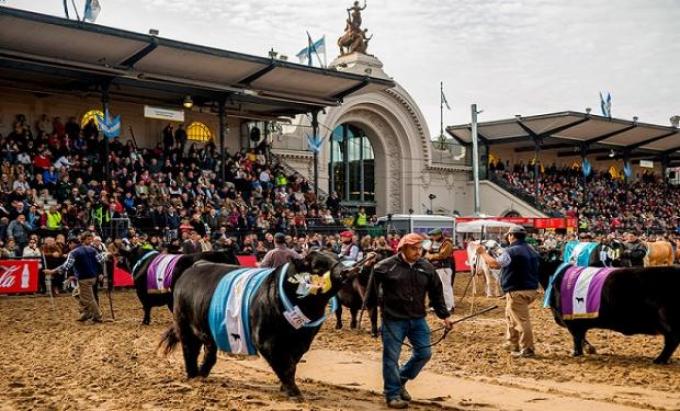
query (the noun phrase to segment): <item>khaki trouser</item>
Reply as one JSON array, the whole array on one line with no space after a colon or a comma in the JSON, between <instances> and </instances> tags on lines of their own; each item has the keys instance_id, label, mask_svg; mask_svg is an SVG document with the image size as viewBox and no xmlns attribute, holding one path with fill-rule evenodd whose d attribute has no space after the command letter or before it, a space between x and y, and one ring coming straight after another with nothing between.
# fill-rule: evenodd
<instances>
[{"instance_id":1,"label":"khaki trouser","mask_svg":"<svg viewBox=\"0 0 680 411\"><path fill-rule=\"evenodd\" d=\"M529 313L529 305L536 299L538 292L535 290L523 290L521 291L513 291L506 293L506 310L507 332L506 337L509 343L514 346L518 345L521 350L529 349L534 350L534 343L532 330Z\"/></svg>"},{"instance_id":2,"label":"khaki trouser","mask_svg":"<svg viewBox=\"0 0 680 411\"><path fill-rule=\"evenodd\" d=\"M455 307L455 303L452 282L452 273L453 273L451 268L439 268L435 270L439 277L441 281L442 285L444 298L447 310L450 311Z\"/></svg>"},{"instance_id":3,"label":"khaki trouser","mask_svg":"<svg viewBox=\"0 0 680 411\"><path fill-rule=\"evenodd\" d=\"M79 301L81 314L87 315L92 319L101 320L102 316L102 313L94 297L93 287L98 278L78 280L79 288Z\"/></svg>"}]
</instances>

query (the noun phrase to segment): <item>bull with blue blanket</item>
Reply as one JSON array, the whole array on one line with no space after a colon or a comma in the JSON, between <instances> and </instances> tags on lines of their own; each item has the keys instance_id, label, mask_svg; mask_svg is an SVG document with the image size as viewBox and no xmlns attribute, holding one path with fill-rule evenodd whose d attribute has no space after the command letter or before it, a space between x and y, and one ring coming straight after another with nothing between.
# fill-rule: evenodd
<instances>
[{"instance_id":1,"label":"bull with blue blanket","mask_svg":"<svg viewBox=\"0 0 680 411\"><path fill-rule=\"evenodd\" d=\"M341 264L337 256L322 251L311 251L302 259L293 261L278 268L245 268L229 265L199 262L184 272L174 287L174 323L164 334L159 346L168 355L180 342L183 350L187 378L208 376L215 363L218 350L233 354L250 355L261 354L273 369L281 382L281 389L291 396L301 396L295 381L296 366L308 349L326 317L325 311L328 304L336 305L335 296L342 286L353 279L364 266L372 265L377 257L371 252L364 259L351 267ZM199 368L198 357L202 346L204 350L203 360Z\"/></svg>"}]
</instances>

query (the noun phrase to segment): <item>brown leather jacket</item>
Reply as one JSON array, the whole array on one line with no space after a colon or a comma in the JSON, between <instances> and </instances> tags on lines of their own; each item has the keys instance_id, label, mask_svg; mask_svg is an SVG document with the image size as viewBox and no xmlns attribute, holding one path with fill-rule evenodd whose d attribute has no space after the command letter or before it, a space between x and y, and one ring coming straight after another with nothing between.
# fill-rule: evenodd
<instances>
[{"instance_id":1,"label":"brown leather jacket","mask_svg":"<svg viewBox=\"0 0 680 411\"><path fill-rule=\"evenodd\" d=\"M440 243L440 245L437 249L433 249L425 255L425 258L429 260L436 268L452 268L452 254L454 250L454 247L451 239L447 238L443 238Z\"/></svg>"}]
</instances>

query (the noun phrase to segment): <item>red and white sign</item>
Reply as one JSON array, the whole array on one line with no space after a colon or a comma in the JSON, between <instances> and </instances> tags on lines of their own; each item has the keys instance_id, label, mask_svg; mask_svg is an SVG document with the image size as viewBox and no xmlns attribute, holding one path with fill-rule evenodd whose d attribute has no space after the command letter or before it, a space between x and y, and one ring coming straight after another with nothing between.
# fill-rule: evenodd
<instances>
[{"instance_id":1,"label":"red and white sign","mask_svg":"<svg viewBox=\"0 0 680 411\"><path fill-rule=\"evenodd\" d=\"M471 271L470 267L468 263L468 256L466 250L455 250L453 253L453 257L455 264L455 272L467 272Z\"/></svg>"},{"instance_id":2,"label":"red and white sign","mask_svg":"<svg viewBox=\"0 0 680 411\"><path fill-rule=\"evenodd\" d=\"M528 217L491 217L487 218L469 217L456 217L456 223L473 221L481 219L489 219L521 225L540 229L577 228L577 218L550 218Z\"/></svg>"},{"instance_id":3,"label":"red and white sign","mask_svg":"<svg viewBox=\"0 0 680 411\"><path fill-rule=\"evenodd\" d=\"M33 293L37 292L39 279L39 260L0 260L0 294Z\"/></svg>"}]
</instances>

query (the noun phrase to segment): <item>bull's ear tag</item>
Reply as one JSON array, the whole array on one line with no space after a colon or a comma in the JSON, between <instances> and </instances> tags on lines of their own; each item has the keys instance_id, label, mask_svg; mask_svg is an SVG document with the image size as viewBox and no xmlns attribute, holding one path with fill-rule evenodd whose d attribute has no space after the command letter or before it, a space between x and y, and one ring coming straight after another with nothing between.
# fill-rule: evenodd
<instances>
[{"instance_id":1,"label":"bull's ear tag","mask_svg":"<svg viewBox=\"0 0 680 411\"><path fill-rule=\"evenodd\" d=\"M330 291L332 287L331 276L330 271L328 271L321 277L323 280L322 293L326 293Z\"/></svg>"}]
</instances>

